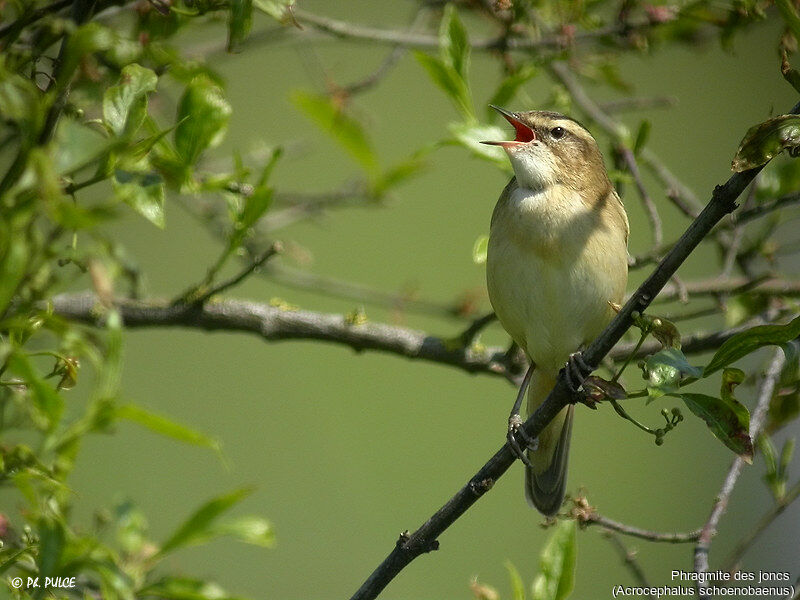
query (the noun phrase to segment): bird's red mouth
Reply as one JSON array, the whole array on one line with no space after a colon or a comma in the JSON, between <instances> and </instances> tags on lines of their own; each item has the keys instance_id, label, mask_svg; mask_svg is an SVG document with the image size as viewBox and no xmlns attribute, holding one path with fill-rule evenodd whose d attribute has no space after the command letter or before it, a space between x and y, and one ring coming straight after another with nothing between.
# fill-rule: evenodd
<instances>
[{"instance_id":1,"label":"bird's red mouth","mask_svg":"<svg viewBox=\"0 0 800 600\"><path fill-rule=\"evenodd\" d=\"M495 110L501 114L508 122L514 126L516 135L514 141L485 141L481 143L492 145L497 145L505 147L517 143L527 143L537 139L534 130L519 120L516 114L512 112L494 105L489 105Z\"/></svg>"}]
</instances>

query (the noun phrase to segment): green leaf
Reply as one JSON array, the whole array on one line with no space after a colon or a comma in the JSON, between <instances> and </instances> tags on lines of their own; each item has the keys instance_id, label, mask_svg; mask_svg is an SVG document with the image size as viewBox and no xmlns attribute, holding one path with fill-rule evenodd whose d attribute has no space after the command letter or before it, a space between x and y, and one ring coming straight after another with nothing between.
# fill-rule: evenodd
<instances>
[{"instance_id":1,"label":"green leaf","mask_svg":"<svg viewBox=\"0 0 800 600\"><path fill-rule=\"evenodd\" d=\"M431 79L450 99L455 105L458 111L471 121L475 118L469 89L466 83L453 68L437 58L418 51L414 53L416 59L426 71Z\"/></svg>"},{"instance_id":2,"label":"green leaf","mask_svg":"<svg viewBox=\"0 0 800 600\"><path fill-rule=\"evenodd\" d=\"M218 440L157 414L150 412L139 406L132 404L119 406L116 410L116 417L136 423L160 435L185 443L210 449L216 452L220 452L220 445Z\"/></svg>"},{"instance_id":3,"label":"green leaf","mask_svg":"<svg viewBox=\"0 0 800 600\"><path fill-rule=\"evenodd\" d=\"M466 81L469 63L470 48L466 31L458 16L458 12L454 5L449 3L445 8L440 26L439 41L442 61L456 72L462 80Z\"/></svg>"},{"instance_id":4,"label":"green leaf","mask_svg":"<svg viewBox=\"0 0 800 600\"><path fill-rule=\"evenodd\" d=\"M756 326L732 336L721 345L703 372L703 377L706 377L712 373L767 345L776 345L783 346L800 335L800 316L785 325L768 325Z\"/></svg>"},{"instance_id":5,"label":"green leaf","mask_svg":"<svg viewBox=\"0 0 800 600\"><path fill-rule=\"evenodd\" d=\"M649 357L645 360L645 369L648 379L647 389L648 393L648 403L662 395L678 391L681 379L685 375L698 378L703 375L702 370L689 364L687 359L680 349L672 347L668 347Z\"/></svg>"},{"instance_id":6,"label":"green leaf","mask_svg":"<svg viewBox=\"0 0 800 600\"><path fill-rule=\"evenodd\" d=\"M539 572L534 580L532 587L532 600L563 600L568 597L574 586L577 547L576 536L576 521L572 520L558 521L541 554Z\"/></svg>"},{"instance_id":7,"label":"green leaf","mask_svg":"<svg viewBox=\"0 0 800 600\"><path fill-rule=\"evenodd\" d=\"M7 245L3 254L0 258L0 314L3 314L16 291L25 274L29 251L27 239L21 231L15 231L9 222L0 223L0 230L5 238ZM1 249L4 242L0 242Z\"/></svg>"},{"instance_id":8,"label":"green leaf","mask_svg":"<svg viewBox=\"0 0 800 600\"><path fill-rule=\"evenodd\" d=\"M792 156L800 145L800 115L781 115L750 128L743 139L732 162L732 171L741 172L763 165L779 153L788 148Z\"/></svg>"},{"instance_id":9,"label":"green leaf","mask_svg":"<svg viewBox=\"0 0 800 600\"><path fill-rule=\"evenodd\" d=\"M116 197L130 206L138 213L153 224L162 229L165 229L165 214L164 210L165 196L163 179L157 173L149 172L132 172L116 169L112 180L112 184Z\"/></svg>"},{"instance_id":10,"label":"green leaf","mask_svg":"<svg viewBox=\"0 0 800 600\"><path fill-rule=\"evenodd\" d=\"M270 522L260 517L252 516L245 516L220 524L213 529L214 535L228 535L242 542L263 547L274 547L275 539L274 531Z\"/></svg>"},{"instance_id":11,"label":"green leaf","mask_svg":"<svg viewBox=\"0 0 800 600\"><path fill-rule=\"evenodd\" d=\"M293 94L292 99L294 103L301 111L339 144L369 173L377 173L378 166L375 153L361 124L336 105L332 99L326 96L315 95L299 91Z\"/></svg>"},{"instance_id":12,"label":"green leaf","mask_svg":"<svg viewBox=\"0 0 800 600\"><path fill-rule=\"evenodd\" d=\"M404 160L388 168L382 172L372 186L372 193L377 197L407 181L418 174L425 165L424 161L415 156Z\"/></svg>"},{"instance_id":13,"label":"green leaf","mask_svg":"<svg viewBox=\"0 0 800 600\"><path fill-rule=\"evenodd\" d=\"M480 143L484 141L494 141L504 139L507 135L500 127L489 125L478 125L467 123L452 123L447 127L454 138L455 142L469 150L473 156L490 162L507 172L511 172L511 167L505 153L500 147Z\"/></svg>"},{"instance_id":14,"label":"green leaf","mask_svg":"<svg viewBox=\"0 0 800 600\"><path fill-rule=\"evenodd\" d=\"M147 94L155 91L158 80L157 75L151 70L136 64L130 64L123 68L118 85L109 87L105 92L103 99L103 117L106 123L116 135L121 136L134 134L142 124L147 114Z\"/></svg>"},{"instance_id":15,"label":"green leaf","mask_svg":"<svg viewBox=\"0 0 800 600\"><path fill-rule=\"evenodd\" d=\"M228 52L236 52L249 35L252 25L253 0L231 0L229 9L228 30L228 41L227 48Z\"/></svg>"},{"instance_id":16,"label":"green leaf","mask_svg":"<svg viewBox=\"0 0 800 600\"><path fill-rule=\"evenodd\" d=\"M792 3L788 0L776 0L776 5L786 26L790 29L796 41L800 42L800 19Z\"/></svg>"},{"instance_id":17,"label":"green leaf","mask_svg":"<svg viewBox=\"0 0 800 600\"><path fill-rule=\"evenodd\" d=\"M724 369L721 388L721 398L695 393L673 393L669 395L682 399L693 413L704 420L714 436L747 462L752 464L753 452L753 444L749 434L749 411L733 395L733 389L744 380L744 373L738 369Z\"/></svg>"},{"instance_id":18,"label":"green leaf","mask_svg":"<svg viewBox=\"0 0 800 600\"><path fill-rule=\"evenodd\" d=\"M56 85L61 90L69 83L80 62L86 55L111 48L116 40L116 36L112 30L96 22L91 22L81 26L72 33L67 40L62 59L61 67Z\"/></svg>"},{"instance_id":19,"label":"green leaf","mask_svg":"<svg viewBox=\"0 0 800 600\"><path fill-rule=\"evenodd\" d=\"M632 150L635 155L638 155L644 147L648 141L652 125L649 120L643 120L637 132L637 133Z\"/></svg>"},{"instance_id":20,"label":"green leaf","mask_svg":"<svg viewBox=\"0 0 800 600\"><path fill-rule=\"evenodd\" d=\"M537 68L530 64L525 64L514 73L504 78L494 93L489 104L503 107L507 105L513 98L520 87L538 73ZM486 111L489 118L494 118L499 116L497 112L487 105Z\"/></svg>"},{"instance_id":21,"label":"green leaf","mask_svg":"<svg viewBox=\"0 0 800 600\"><path fill-rule=\"evenodd\" d=\"M775 475L778 469L775 448L769 436L765 434L760 434L757 439L757 445L764 459L766 468L766 477L769 478Z\"/></svg>"},{"instance_id":22,"label":"green leaf","mask_svg":"<svg viewBox=\"0 0 800 600\"><path fill-rule=\"evenodd\" d=\"M282 23L286 21L289 9L294 4L294 0L253 0L254 7Z\"/></svg>"},{"instance_id":23,"label":"green leaf","mask_svg":"<svg viewBox=\"0 0 800 600\"><path fill-rule=\"evenodd\" d=\"M213 528L218 517L253 492L252 488L243 488L215 498L204 504L183 523L167 540L162 546L156 556L162 556L179 548L203 542L213 536Z\"/></svg>"},{"instance_id":24,"label":"green leaf","mask_svg":"<svg viewBox=\"0 0 800 600\"><path fill-rule=\"evenodd\" d=\"M168 576L156 582L141 589L137 595L139 597L155 598L173 600L243 600L228 595L216 583L188 578Z\"/></svg>"},{"instance_id":25,"label":"green leaf","mask_svg":"<svg viewBox=\"0 0 800 600\"><path fill-rule=\"evenodd\" d=\"M58 575L58 569L64 549L65 543L65 533L63 523L53 518L41 518L38 526L39 540L39 548L37 560L38 570L39 576L43 578L48 577L52 577Z\"/></svg>"},{"instance_id":26,"label":"green leaf","mask_svg":"<svg viewBox=\"0 0 800 600\"><path fill-rule=\"evenodd\" d=\"M204 151L219 144L224 136L232 110L221 88L204 75L199 75L188 84L179 103L177 119L179 123L175 130L175 146L184 166L194 165Z\"/></svg>"},{"instance_id":27,"label":"green leaf","mask_svg":"<svg viewBox=\"0 0 800 600\"><path fill-rule=\"evenodd\" d=\"M517 569L510 561L505 561L505 567L508 572L512 593L512 600L526 600L525 586L521 577Z\"/></svg>"},{"instance_id":28,"label":"green leaf","mask_svg":"<svg viewBox=\"0 0 800 600\"><path fill-rule=\"evenodd\" d=\"M14 351L9 355L8 364L10 369L21 377L30 390L34 404L45 418L51 429L57 426L64 408L63 398L39 375L27 355L20 351Z\"/></svg>"},{"instance_id":29,"label":"green leaf","mask_svg":"<svg viewBox=\"0 0 800 600\"><path fill-rule=\"evenodd\" d=\"M487 234L481 234L476 240L473 246L472 255L472 259L475 264L481 265L486 263L489 238Z\"/></svg>"}]
</instances>

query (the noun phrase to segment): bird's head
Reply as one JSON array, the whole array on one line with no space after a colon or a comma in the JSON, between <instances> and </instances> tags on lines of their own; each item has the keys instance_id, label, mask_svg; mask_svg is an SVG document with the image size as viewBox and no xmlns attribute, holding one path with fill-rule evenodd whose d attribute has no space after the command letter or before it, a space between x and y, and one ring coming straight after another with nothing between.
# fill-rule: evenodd
<instances>
[{"instance_id":1,"label":"bird's head","mask_svg":"<svg viewBox=\"0 0 800 600\"><path fill-rule=\"evenodd\" d=\"M556 184L565 185L579 192L593 188L606 188L609 183L602 156L595 139L582 125L570 117L555 112L543 111L513 112L491 105L516 129L515 139L510 141L486 141L482 143L501 146L508 155L519 185L531 189L541 189Z\"/></svg>"}]
</instances>

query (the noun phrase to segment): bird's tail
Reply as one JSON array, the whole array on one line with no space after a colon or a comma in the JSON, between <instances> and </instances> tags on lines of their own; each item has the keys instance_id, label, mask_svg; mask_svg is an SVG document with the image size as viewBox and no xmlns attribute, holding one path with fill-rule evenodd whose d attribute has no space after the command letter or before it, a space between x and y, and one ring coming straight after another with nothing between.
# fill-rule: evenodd
<instances>
[{"instance_id":1,"label":"bird's tail","mask_svg":"<svg viewBox=\"0 0 800 600\"><path fill-rule=\"evenodd\" d=\"M558 512L564 499L567 474L567 467L573 417L574 405L564 408L539 435L537 450L528 450L528 457L533 467L526 467L525 487L526 497L529 503L545 515L552 516ZM532 376L528 391L528 415L532 414L541 404L555 385L557 373L550 373L537 369Z\"/></svg>"}]
</instances>

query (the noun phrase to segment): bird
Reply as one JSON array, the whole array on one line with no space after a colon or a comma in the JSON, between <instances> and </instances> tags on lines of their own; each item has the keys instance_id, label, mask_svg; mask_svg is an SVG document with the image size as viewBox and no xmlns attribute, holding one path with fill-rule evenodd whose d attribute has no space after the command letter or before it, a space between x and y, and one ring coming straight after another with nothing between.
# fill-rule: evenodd
<instances>
[{"instance_id":1,"label":"bird","mask_svg":"<svg viewBox=\"0 0 800 600\"><path fill-rule=\"evenodd\" d=\"M560 370L566 366L568 381L577 373L576 390L592 369L583 363L579 351L590 343L614 317L614 306L621 304L627 283L629 222L625 208L610 180L598 144L590 132L575 119L556 112L544 111L514 112L492 105L516 130L515 140L483 142L503 148L515 173L500 196L492 214L486 261L486 278L490 302L502 326L531 362L509 421L508 438L514 449L516 432L522 422L518 412L527 386L527 412L531 415L554 387ZM515 451L525 464L525 491L528 502L546 516L556 515L564 501L574 405L567 406L528 444L525 453L517 446Z\"/></svg>"}]
</instances>

